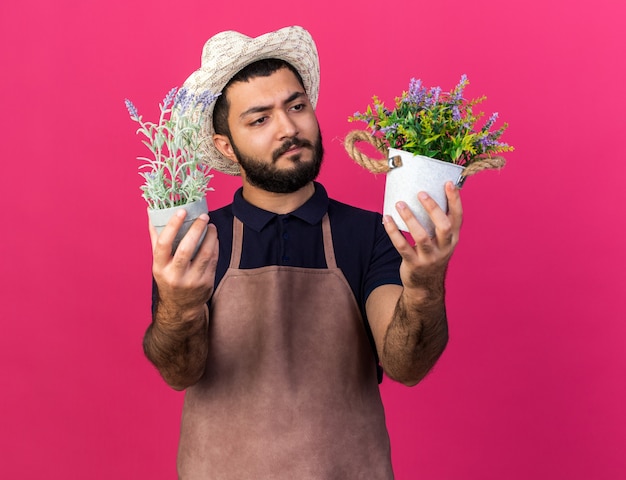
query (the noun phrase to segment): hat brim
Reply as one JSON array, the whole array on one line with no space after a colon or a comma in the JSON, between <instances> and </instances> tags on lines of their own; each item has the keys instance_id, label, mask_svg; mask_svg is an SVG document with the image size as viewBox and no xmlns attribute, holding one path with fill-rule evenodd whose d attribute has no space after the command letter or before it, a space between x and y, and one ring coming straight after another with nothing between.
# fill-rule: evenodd
<instances>
[{"instance_id":1,"label":"hat brim","mask_svg":"<svg viewBox=\"0 0 626 480\"><path fill-rule=\"evenodd\" d=\"M299 72L311 105L316 108L319 91L320 73L317 49L311 36L303 27L291 26L253 38L234 31L227 31L216 34L205 43L202 55L201 67L190 75L182 86L192 93L200 93L207 90L213 93L220 93L233 76L248 65L262 59L274 58L286 61ZM203 159L211 168L226 174L240 175L239 165L222 155L214 144L213 111L215 103L213 103L204 111L200 134Z\"/></svg>"}]
</instances>

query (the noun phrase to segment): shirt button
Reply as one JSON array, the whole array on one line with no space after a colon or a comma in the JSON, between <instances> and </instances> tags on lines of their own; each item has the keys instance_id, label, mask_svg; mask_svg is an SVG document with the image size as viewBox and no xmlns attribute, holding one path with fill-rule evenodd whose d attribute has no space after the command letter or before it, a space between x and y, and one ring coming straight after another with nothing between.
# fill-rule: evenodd
<instances>
[{"instance_id":1,"label":"shirt button","mask_svg":"<svg viewBox=\"0 0 626 480\"><path fill-rule=\"evenodd\" d=\"M283 239L287 240L289 239L289 235L286 231L284 234L283 232Z\"/></svg>"},{"instance_id":2,"label":"shirt button","mask_svg":"<svg viewBox=\"0 0 626 480\"><path fill-rule=\"evenodd\" d=\"M288 256L283 256L282 258L283 262L289 261L290 257Z\"/></svg>"}]
</instances>

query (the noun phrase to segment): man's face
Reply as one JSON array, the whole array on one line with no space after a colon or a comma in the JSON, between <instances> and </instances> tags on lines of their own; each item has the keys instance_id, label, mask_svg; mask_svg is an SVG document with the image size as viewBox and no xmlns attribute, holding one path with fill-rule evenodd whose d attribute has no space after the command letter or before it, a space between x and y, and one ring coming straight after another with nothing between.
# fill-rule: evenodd
<instances>
[{"instance_id":1,"label":"man's face","mask_svg":"<svg viewBox=\"0 0 626 480\"><path fill-rule=\"evenodd\" d=\"M234 159L242 166L244 179L253 186L275 193L290 193L298 190L316 178L322 164L323 150L319 128L314 111L303 88L293 73L288 68L283 68L266 77L256 77L247 82L236 82L229 87L227 94L230 105L228 119L231 135L230 142Z\"/></svg>"}]
</instances>

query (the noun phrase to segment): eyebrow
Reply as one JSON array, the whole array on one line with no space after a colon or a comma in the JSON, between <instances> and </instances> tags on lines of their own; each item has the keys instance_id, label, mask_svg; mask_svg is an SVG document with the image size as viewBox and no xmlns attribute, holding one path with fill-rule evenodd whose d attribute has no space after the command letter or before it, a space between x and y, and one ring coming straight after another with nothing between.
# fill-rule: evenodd
<instances>
[{"instance_id":1,"label":"eyebrow","mask_svg":"<svg viewBox=\"0 0 626 480\"><path fill-rule=\"evenodd\" d=\"M254 106L246 110L240 114L240 118L243 118L248 115L262 112L270 110L274 106L270 105L260 105L258 106ZM298 91L291 94L283 103L283 105L286 105L301 97L305 97L305 92Z\"/></svg>"}]
</instances>

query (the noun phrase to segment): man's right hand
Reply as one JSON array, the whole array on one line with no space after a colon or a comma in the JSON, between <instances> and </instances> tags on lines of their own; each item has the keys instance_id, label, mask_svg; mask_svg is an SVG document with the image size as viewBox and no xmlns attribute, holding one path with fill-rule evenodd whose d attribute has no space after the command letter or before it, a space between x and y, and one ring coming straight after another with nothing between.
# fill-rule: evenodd
<instances>
[{"instance_id":1,"label":"man's right hand","mask_svg":"<svg viewBox=\"0 0 626 480\"><path fill-rule=\"evenodd\" d=\"M186 216L186 212L182 208L170 220L159 236L155 228L150 224L150 234L153 252L153 275L158 287L158 295L160 307L164 311L174 313L179 320L197 318L198 314L202 312L213 291L218 255L218 246L217 231L214 225L209 223L209 217L205 213L196 219L172 255L172 243ZM193 253L205 229L206 235L196 254L192 259ZM159 320L168 320L163 317Z\"/></svg>"},{"instance_id":2,"label":"man's right hand","mask_svg":"<svg viewBox=\"0 0 626 480\"><path fill-rule=\"evenodd\" d=\"M180 242L174 254L172 254L172 245L176 234L183 224L186 212L181 209L168 223L160 234L150 224L150 234L153 251L153 275L158 289L158 293L153 311L153 320L144 337L144 351L149 360L155 365L167 383L176 390L182 390L196 383L204 373L208 352L208 331L209 313L207 303L213 292L218 255L217 231L214 225L210 224L208 215L204 214L194 221L192 225ZM195 256L193 254L205 228L206 234Z\"/></svg>"}]
</instances>

